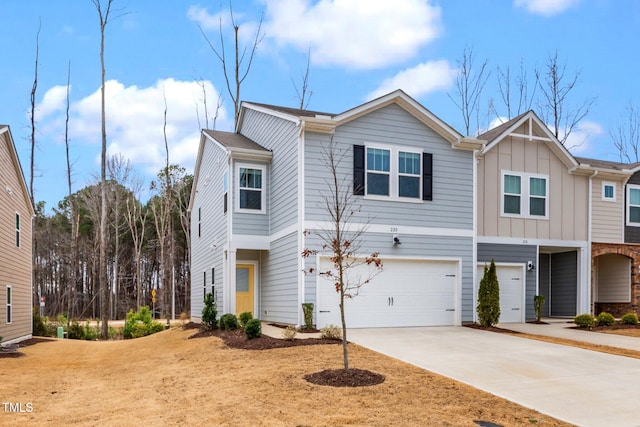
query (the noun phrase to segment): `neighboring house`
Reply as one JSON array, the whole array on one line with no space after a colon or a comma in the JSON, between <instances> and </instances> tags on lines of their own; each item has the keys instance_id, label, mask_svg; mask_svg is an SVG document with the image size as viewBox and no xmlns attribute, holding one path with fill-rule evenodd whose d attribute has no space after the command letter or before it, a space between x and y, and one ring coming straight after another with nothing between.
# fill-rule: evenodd
<instances>
[{"instance_id":1,"label":"neighboring house","mask_svg":"<svg viewBox=\"0 0 640 427\"><path fill-rule=\"evenodd\" d=\"M29 195L9 127L0 124L0 290L0 335L4 344L15 342L31 338L32 331L32 219L35 214Z\"/></svg>"},{"instance_id":2,"label":"neighboring house","mask_svg":"<svg viewBox=\"0 0 640 427\"><path fill-rule=\"evenodd\" d=\"M590 178L594 173L593 169L580 164L554 136L534 112L529 111L479 136L487 144L478 157L477 198L478 202L477 237L478 283L481 278L484 265L494 259L497 265L501 299L501 323L525 321L535 319L533 300L536 294L545 295L544 316L568 317L591 311L590 284Z\"/></svg>"},{"instance_id":3,"label":"neighboring house","mask_svg":"<svg viewBox=\"0 0 640 427\"><path fill-rule=\"evenodd\" d=\"M464 137L402 91L396 91L337 115L243 102L236 132L202 131L190 203L192 234L192 319L199 322L205 293L213 292L220 313L249 311L264 321L301 325L302 321L301 303L314 302L316 325L340 324L337 294L332 283L315 274L303 273L313 267L316 271L329 263L316 232L331 225L322 197L328 194L330 175L322 156L331 139L344 156L339 173L353 182L354 200L363 211L355 216L357 222L370 220L362 239L362 256L378 250L385 270L361 289L360 295L346 302L347 324L351 327L457 325L475 320L474 283L475 268L474 183L476 168L474 152L482 148L480 141ZM305 260L301 255L304 249L320 249L319 255Z\"/></svg>"},{"instance_id":4,"label":"neighboring house","mask_svg":"<svg viewBox=\"0 0 640 427\"><path fill-rule=\"evenodd\" d=\"M640 313L640 164L627 164L583 158L577 158L584 167L590 167L593 171L591 194L592 228L592 264L591 262L593 311L596 315L603 311L609 312L615 316L620 317L629 312Z\"/></svg>"}]
</instances>

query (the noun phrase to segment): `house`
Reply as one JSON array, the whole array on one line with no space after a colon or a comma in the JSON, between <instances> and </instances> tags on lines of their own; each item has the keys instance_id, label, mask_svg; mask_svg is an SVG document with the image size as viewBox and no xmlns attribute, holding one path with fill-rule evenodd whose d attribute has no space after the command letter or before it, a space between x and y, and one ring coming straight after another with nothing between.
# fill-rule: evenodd
<instances>
[{"instance_id":1,"label":"house","mask_svg":"<svg viewBox=\"0 0 640 427\"><path fill-rule=\"evenodd\" d=\"M328 266L328 252L324 251L318 233L330 226L330 218L322 200L328 194L331 175L324 162L327 147L333 142L342 159L338 173L352 184L353 200L362 210L353 220L366 227L360 239L362 256L378 251L385 269L360 290L360 295L346 302L347 324L351 327L457 325L474 320L475 235L474 184L477 175L474 153L482 148L482 142L464 137L400 89L337 115L248 102L242 103L236 132L202 131L190 202L192 247L192 319L199 323L205 293L214 293L219 313L240 313L248 310L263 321L302 325L301 303L314 303L316 325L340 324L338 300L333 284L316 274L304 274ZM304 249L315 249L321 252L307 259L301 256Z\"/></svg>"},{"instance_id":2,"label":"house","mask_svg":"<svg viewBox=\"0 0 640 427\"><path fill-rule=\"evenodd\" d=\"M29 195L9 127L0 124L0 281L1 294L0 299L0 333L3 345L31 338L32 332L32 219L35 214Z\"/></svg>"},{"instance_id":3,"label":"house","mask_svg":"<svg viewBox=\"0 0 640 427\"><path fill-rule=\"evenodd\" d=\"M593 309L594 315L604 311L620 317L629 312L640 313L640 164L628 164L584 158L578 158L581 164L593 170L591 194L592 229L591 262Z\"/></svg>"},{"instance_id":4,"label":"house","mask_svg":"<svg viewBox=\"0 0 640 427\"><path fill-rule=\"evenodd\" d=\"M590 277L591 273L591 243L590 191L594 169L577 161L549 130L533 111L529 111L479 136L487 145L478 153L477 178L477 283L481 278L484 265L494 259L496 263L500 287L501 323L520 322L535 319L533 300L535 295L545 295L544 316L569 317L591 311Z\"/></svg>"}]
</instances>

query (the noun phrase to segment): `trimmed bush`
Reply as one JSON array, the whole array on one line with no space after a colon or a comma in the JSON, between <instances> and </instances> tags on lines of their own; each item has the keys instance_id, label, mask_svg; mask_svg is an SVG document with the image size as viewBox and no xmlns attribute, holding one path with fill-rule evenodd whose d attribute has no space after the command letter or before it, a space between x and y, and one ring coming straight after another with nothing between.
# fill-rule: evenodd
<instances>
[{"instance_id":1,"label":"trimmed bush","mask_svg":"<svg viewBox=\"0 0 640 427\"><path fill-rule=\"evenodd\" d=\"M638 316L634 313L631 312L626 314L622 317L621 322L624 325L637 325L638 323Z\"/></svg>"},{"instance_id":2,"label":"trimmed bush","mask_svg":"<svg viewBox=\"0 0 640 427\"><path fill-rule=\"evenodd\" d=\"M231 313L228 313L223 315L220 319L220 329L227 330L235 330L238 328L238 324L237 319L235 315Z\"/></svg>"},{"instance_id":3,"label":"trimmed bush","mask_svg":"<svg viewBox=\"0 0 640 427\"><path fill-rule=\"evenodd\" d=\"M81 326L77 320L73 320L70 324L67 329L67 336L69 339L73 339L80 340L84 339L84 328Z\"/></svg>"},{"instance_id":4,"label":"trimmed bush","mask_svg":"<svg viewBox=\"0 0 640 427\"><path fill-rule=\"evenodd\" d=\"M615 320L614 316L609 313L605 312L601 312L597 317L597 325L600 326L611 326L615 324Z\"/></svg>"},{"instance_id":5,"label":"trimmed bush","mask_svg":"<svg viewBox=\"0 0 640 427\"><path fill-rule=\"evenodd\" d=\"M593 315L587 313L585 314L581 314L577 316L574 318L574 322L578 327L583 328L592 328L595 324L595 319Z\"/></svg>"},{"instance_id":6,"label":"trimmed bush","mask_svg":"<svg viewBox=\"0 0 640 427\"><path fill-rule=\"evenodd\" d=\"M248 339L260 338L261 334L261 323L259 319L253 319L248 320L244 328L245 333Z\"/></svg>"},{"instance_id":7,"label":"trimmed bush","mask_svg":"<svg viewBox=\"0 0 640 427\"><path fill-rule=\"evenodd\" d=\"M313 316L314 304L312 303L302 303L302 307L304 318L305 325L305 329L309 330L313 329Z\"/></svg>"},{"instance_id":8,"label":"trimmed bush","mask_svg":"<svg viewBox=\"0 0 640 427\"><path fill-rule=\"evenodd\" d=\"M131 308L126 316L125 325L123 331L123 337L126 339L133 338L137 338L155 333L164 330L164 326L159 322L154 321L152 318L152 314L148 306L142 306L138 312L134 312Z\"/></svg>"},{"instance_id":9,"label":"trimmed bush","mask_svg":"<svg viewBox=\"0 0 640 427\"><path fill-rule=\"evenodd\" d=\"M331 324L320 329L321 337L325 339L342 340L342 332L341 330L338 326Z\"/></svg>"},{"instance_id":10,"label":"trimmed bush","mask_svg":"<svg viewBox=\"0 0 640 427\"><path fill-rule=\"evenodd\" d=\"M238 317L238 319L239 327L244 329L249 321L253 319L253 316L251 312L242 312Z\"/></svg>"},{"instance_id":11,"label":"trimmed bush","mask_svg":"<svg viewBox=\"0 0 640 427\"><path fill-rule=\"evenodd\" d=\"M543 295L537 295L535 296L534 297L534 310L536 314L536 319L539 323L540 322L542 314L542 312L545 300L545 296Z\"/></svg>"},{"instance_id":12,"label":"trimmed bush","mask_svg":"<svg viewBox=\"0 0 640 427\"><path fill-rule=\"evenodd\" d=\"M39 308L34 307L33 310L32 325L33 329L33 336L47 336L47 330L45 320L39 313Z\"/></svg>"},{"instance_id":13,"label":"trimmed bush","mask_svg":"<svg viewBox=\"0 0 640 427\"><path fill-rule=\"evenodd\" d=\"M484 268L484 275L480 283L478 294L477 312L480 325L488 327L492 326L498 323L500 315L500 306L499 283L497 278L496 267L493 258L489 266Z\"/></svg>"},{"instance_id":14,"label":"trimmed bush","mask_svg":"<svg viewBox=\"0 0 640 427\"><path fill-rule=\"evenodd\" d=\"M204 303L204 307L202 310L202 316L203 328L207 330L217 329L217 307L212 293L207 293L205 297Z\"/></svg>"},{"instance_id":15,"label":"trimmed bush","mask_svg":"<svg viewBox=\"0 0 640 427\"><path fill-rule=\"evenodd\" d=\"M288 326L283 330L282 334L282 338L287 341L290 341L294 339L297 334L297 331L295 327L291 325Z\"/></svg>"}]
</instances>

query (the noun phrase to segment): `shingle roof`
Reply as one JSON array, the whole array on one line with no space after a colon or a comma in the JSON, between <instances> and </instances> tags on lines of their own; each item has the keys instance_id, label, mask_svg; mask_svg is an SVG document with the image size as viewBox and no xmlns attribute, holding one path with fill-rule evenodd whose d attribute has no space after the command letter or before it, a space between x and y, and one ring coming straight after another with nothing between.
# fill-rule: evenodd
<instances>
[{"instance_id":1,"label":"shingle roof","mask_svg":"<svg viewBox=\"0 0 640 427\"><path fill-rule=\"evenodd\" d=\"M583 157L576 157L576 160L581 164L586 164L596 168L600 168L609 169L619 170L632 169L640 165L640 163L627 163L612 161L603 160Z\"/></svg>"},{"instance_id":2,"label":"shingle roof","mask_svg":"<svg viewBox=\"0 0 640 427\"><path fill-rule=\"evenodd\" d=\"M529 113L528 111L523 113L516 117L511 119L504 123L478 136L477 139L484 140L490 142L497 137L523 117Z\"/></svg>"},{"instance_id":3,"label":"shingle roof","mask_svg":"<svg viewBox=\"0 0 640 427\"><path fill-rule=\"evenodd\" d=\"M335 114L331 113L300 109L298 108L292 108L273 105L261 103L252 102L248 101L248 103L284 113L298 117L296 116L314 117L318 115L335 117Z\"/></svg>"},{"instance_id":4,"label":"shingle roof","mask_svg":"<svg viewBox=\"0 0 640 427\"><path fill-rule=\"evenodd\" d=\"M251 150L271 152L250 139L240 134L229 132L211 130L205 129L203 132L218 142L232 151L235 149Z\"/></svg>"}]
</instances>

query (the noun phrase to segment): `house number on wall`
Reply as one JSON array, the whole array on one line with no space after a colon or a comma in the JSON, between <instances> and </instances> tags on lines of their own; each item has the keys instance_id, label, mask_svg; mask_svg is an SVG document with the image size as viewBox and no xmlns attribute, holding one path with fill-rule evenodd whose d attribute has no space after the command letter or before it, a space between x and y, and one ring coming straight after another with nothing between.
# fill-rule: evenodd
<instances>
[{"instance_id":1,"label":"house number on wall","mask_svg":"<svg viewBox=\"0 0 640 427\"><path fill-rule=\"evenodd\" d=\"M394 233L397 232L398 232L398 227L390 227L390 232Z\"/></svg>"}]
</instances>

